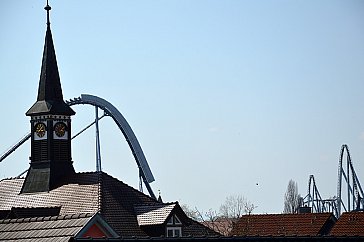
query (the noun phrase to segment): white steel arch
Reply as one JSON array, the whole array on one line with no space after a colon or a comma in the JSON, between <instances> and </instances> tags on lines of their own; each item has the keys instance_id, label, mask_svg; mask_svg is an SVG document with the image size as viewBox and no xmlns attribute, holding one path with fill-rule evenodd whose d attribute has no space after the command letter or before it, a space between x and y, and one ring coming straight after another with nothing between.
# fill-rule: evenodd
<instances>
[{"instance_id":1,"label":"white steel arch","mask_svg":"<svg viewBox=\"0 0 364 242\"><path fill-rule=\"evenodd\" d=\"M112 117L115 123L116 123L123 134L130 148L135 159L139 169L139 173L151 197L156 198L151 188L150 184L155 180L150 168L148 164L142 149L133 131L128 123L121 113L110 103L104 99L99 97L87 94L81 94L81 96L67 101L66 102L69 106L81 104L86 104L94 106L103 110L107 116Z\"/></svg>"}]
</instances>

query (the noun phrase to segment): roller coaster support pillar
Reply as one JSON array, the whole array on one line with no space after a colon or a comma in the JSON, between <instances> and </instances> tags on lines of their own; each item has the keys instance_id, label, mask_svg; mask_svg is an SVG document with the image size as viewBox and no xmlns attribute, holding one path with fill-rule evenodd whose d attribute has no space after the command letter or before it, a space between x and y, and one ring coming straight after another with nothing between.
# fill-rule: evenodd
<instances>
[{"instance_id":1,"label":"roller coaster support pillar","mask_svg":"<svg viewBox=\"0 0 364 242\"><path fill-rule=\"evenodd\" d=\"M96 105L95 110L95 118L96 136L96 171L100 172L101 170L102 172L101 165L101 156L100 145L99 128L98 122L99 120L98 112L98 108Z\"/></svg>"}]
</instances>

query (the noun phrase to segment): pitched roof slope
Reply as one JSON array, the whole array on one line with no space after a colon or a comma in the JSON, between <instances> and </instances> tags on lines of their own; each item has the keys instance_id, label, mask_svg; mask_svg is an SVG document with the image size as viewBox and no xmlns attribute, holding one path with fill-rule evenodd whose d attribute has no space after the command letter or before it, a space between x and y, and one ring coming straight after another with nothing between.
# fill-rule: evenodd
<instances>
[{"instance_id":1,"label":"pitched roof slope","mask_svg":"<svg viewBox=\"0 0 364 242\"><path fill-rule=\"evenodd\" d=\"M0 220L0 241L8 241L31 242L35 241L40 242L50 241L55 242L64 242L69 241L70 238L75 236L88 222L92 218L93 214L80 214L76 215L72 215L49 217L41 217L5 220Z\"/></svg>"},{"instance_id":2,"label":"pitched roof slope","mask_svg":"<svg viewBox=\"0 0 364 242\"><path fill-rule=\"evenodd\" d=\"M49 207L61 207L60 211L60 215L80 213L94 213L98 211L99 205L98 197L99 189L98 179L91 174L83 173L79 173L72 177L69 177L67 183L59 187L48 192L43 192L27 194L19 194L25 178L11 179L5 179L0 182L0 210L11 210L12 207L26 207L30 208Z\"/></svg>"},{"instance_id":3,"label":"pitched roof slope","mask_svg":"<svg viewBox=\"0 0 364 242\"><path fill-rule=\"evenodd\" d=\"M139 204L148 205L153 205L159 202L103 172L92 172L88 173L77 173L66 178L57 188L47 192L43 192L28 194L20 194L20 190L24 181L24 178L10 179L5 179L0 181L0 211L10 211L15 207L39 208L42 207L60 207L60 215L80 213L93 213L100 212L108 223L114 228L116 232L125 237L132 236L148 236L139 228L135 212L133 207Z\"/></svg>"},{"instance_id":4,"label":"pitched roof slope","mask_svg":"<svg viewBox=\"0 0 364 242\"><path fill-rule=\"evenodd\" d=\"M152 205L159 204L159 202L143 193L104 173L103 172L100 181L101 187L100 212L108 223L123 237L142 236L148 236L144 231L140 229L135 212L134 207L138 205Z\"/></svg>"},{"instance_id":5,"label":"pitched roof slope","mask_svg":"<svg viewBox=\"0 0 364 242\"><path fill-rule=\"evenodd\" d=\"M231 233L232 235L241 236L314 236L327 234L337 219L330 213L303 213L301 214L276 214L254 215L243 215L234 226Z\"/></svg>"},{"instance_id":6,"label":"pitched roof slope","mask_svg":"<svg viewBox=\"0 0 364 242\"><path fill-rule=\"evenodd\" d=\"M330 233L330 235L335 236L364 236L364 211L359 211L357 212L346 212L341 215L336 223Z\"/></svg>"},{"instance_id":7,"label":"pitched roof slope","mask_svg":"<svg viewBox=\"0 0 364 242\"><path fill-rule=\"evenodd\" d=\"M42 192L27 194L19 194L24 180L23 178L5 179L0 181L0 216L7 218L21 214L33 214L41 207L43 213L52 212L52 216L59 208L59 215L64 215L82 213L94 213L99 212L110 226L121 236L125 238L130 237L148 237L147 231L143 230L138 222L138 214L140 220L147 224L149 219L143 216L143 212L148 212L160 225L161 220L165 220L170 213L178 205L167 203L168 204L161 203L103 172L91 172L87 173L76 173L67 177L54 189L48 192ZM215 234L214 232L200 224L186 217L187 224L184 228L185 233L192 236L207 235Z\"/></svg>"}]
</instances>

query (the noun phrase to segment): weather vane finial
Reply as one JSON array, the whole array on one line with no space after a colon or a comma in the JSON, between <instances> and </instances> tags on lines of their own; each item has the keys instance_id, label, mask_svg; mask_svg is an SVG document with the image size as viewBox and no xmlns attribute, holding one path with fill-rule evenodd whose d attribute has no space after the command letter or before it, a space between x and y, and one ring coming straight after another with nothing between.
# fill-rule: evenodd
<instances>
[{"instance_id":1,"label":"weather vane finial","mask_svg":"<svg viewBox=\"0 0 364 242\"><path fill-rule=\"evenodd\" d=\"M49 27L50 23L49 16L49 12L51 9L51 8L48 3L48 0L47 0L47 4L44 8L47 12L47 24Z\"/></svg>"}]
</instances>

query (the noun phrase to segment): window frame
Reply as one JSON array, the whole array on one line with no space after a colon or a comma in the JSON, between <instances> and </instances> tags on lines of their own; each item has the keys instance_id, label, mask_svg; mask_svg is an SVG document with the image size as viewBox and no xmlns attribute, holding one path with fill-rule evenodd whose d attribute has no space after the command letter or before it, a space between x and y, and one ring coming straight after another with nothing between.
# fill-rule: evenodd
<instances>
[{"instance_id":1,"label":"window frame","mask_svg":"<svg viewBox=\"0 0 364 242\"><path fill-rule=\"evenodd\" d=\"M170 216L171 217L167 220L166 227L166 237L182 237L182 227L183 225L181 221L178 217L178 216L174 214ZM169 234L170 232L171 234L171 235Z\"/></svg>"},{"instance_id":2,"label":"window frame","mask_svg":"<svg viewBox=\"0 0 364 242\"><path fill-rule=\"evenodd\" d=\"M167 226L166 229L166 237L170 238L175 237L182 237L182 227L178 226ZM172 232L172 236L169 235L169 232ZM178 231L177 233L175 232Z\"/></svg>"}]
</instances>

